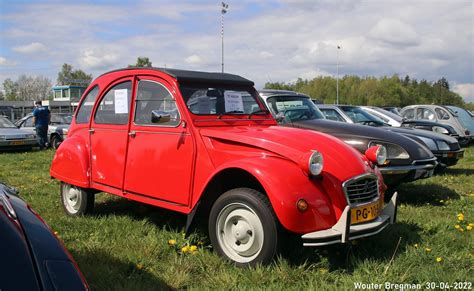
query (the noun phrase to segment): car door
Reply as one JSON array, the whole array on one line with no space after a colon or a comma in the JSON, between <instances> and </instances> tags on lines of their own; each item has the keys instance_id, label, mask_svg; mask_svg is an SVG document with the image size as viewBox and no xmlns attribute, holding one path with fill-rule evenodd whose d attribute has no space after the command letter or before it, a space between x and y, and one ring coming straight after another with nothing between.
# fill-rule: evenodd
<instances>
[{"instance_id":1,"label":"car door","mask_svg":"<svg viewBox=\"0 0 474 291\"><path fill-rule=\"evenodd\" d=\"M21 122L19 129L27 131L31 133L36 133L36 132L35 128L33 124L33 120L32 116L30 116L26 118Z\"/></svg>"},{"instance_id":2,"label":"car door","mask_svg":"<svg viewBox=\"0 0 474 291\"><path fill-rule=\"evenodd\" d=\"M124 187L125 192L137 194L169 202L185 205L190 204L191 184L193 175L194 145L191 134L177 107L170 85L162 79L153 77L143 77L138 79L137 92L134 102L134 115L128 136L129 140Z\"/></svg>"},{"instance_id":3,"label":"car door","mask_svg":"<svg viewBox=\"0 0 474 291\"><path fill-rule=\"evenodd\" d=\"M91 174L92 182L117 188L122 189L124 169L125 165L127 141L128 141L128 132L133 78L124 78L113 83L110 87L100 98L99 104L96 109L90 129L91 159Z\"/></svg>"}]
</instances>

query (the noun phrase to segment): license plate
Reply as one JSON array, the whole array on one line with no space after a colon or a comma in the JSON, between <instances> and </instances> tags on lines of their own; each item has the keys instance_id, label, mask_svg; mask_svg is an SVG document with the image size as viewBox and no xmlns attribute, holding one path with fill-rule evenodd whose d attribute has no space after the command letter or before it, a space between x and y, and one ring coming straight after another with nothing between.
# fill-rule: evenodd
<instances>
[{"instance_id":1,"label":"license plate","mask_svg":"<svg viewBox=\"0 0 474 291\"><path fill-rule=\"evenodd\" d=\"M376 201L376 202L362 206L354 208L351 209L351 224L355 224L363 222L372 220L379 216L381 209L381 201Z\"/></svg>"},{"instance_id":2,"label":"license plate","mask_svg":"<svg viewBox=\"0 0 474 291\"><path fill-rule=\"evenodd\" d=\"M23 141L13 141L8 144L13 145L22 145L26 143Z\"/></svg>"}]
</instances>

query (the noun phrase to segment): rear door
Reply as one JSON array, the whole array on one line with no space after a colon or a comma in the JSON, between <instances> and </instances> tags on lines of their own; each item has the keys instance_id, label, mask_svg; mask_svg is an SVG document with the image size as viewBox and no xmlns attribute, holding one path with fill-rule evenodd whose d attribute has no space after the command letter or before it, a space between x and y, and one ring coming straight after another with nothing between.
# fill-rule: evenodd
<instances>
[{"instance_id":1,"label":"rear door","mask_svg":"<svg viewBox=\"0 0 474 291\"><path fill-rule=\"evenodd\" d=\"M124 182L124 191L182 205L188 205L190 201L194 156L195 150L192 136L176 105L171 86L159 77L138 77L137 92L134 106L134 113L128 136L129 141Z\"/></svg>"}]
</instances>

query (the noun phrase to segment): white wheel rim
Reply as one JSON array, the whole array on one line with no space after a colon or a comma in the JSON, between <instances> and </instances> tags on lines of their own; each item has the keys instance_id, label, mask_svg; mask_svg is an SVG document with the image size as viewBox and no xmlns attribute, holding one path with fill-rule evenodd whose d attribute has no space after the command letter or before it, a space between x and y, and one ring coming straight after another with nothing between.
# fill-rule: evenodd
<instances>
[{"instance_id":1,"label":"white wheel rim","mask_svg":"<svg viewBox=\"0 0 474 291\"><path fill-rule=\"evenodd\" d=\"M250 262L258 256L262 249L264 240L264 235L263 226L257 214L248 206L242 203L232 203L223 208L220 212L217 218L217 227L216 229L218 241L220 246L226 255L231 259L237 262L242 263Z\"/></svg>"},{"instance_id":2,"label":"white wheel rim","mask_svg":"<svg viewBox=\"0 0 474 291\"><path fill-rule=\"evenodd\" d=\"M63 188L63 202L66 209L69 213L73 214L77 213L80 207L81 203L82 195L81 197L81 192L77 187L69 185L64 185Z\"/></svg>"}]
</instances>

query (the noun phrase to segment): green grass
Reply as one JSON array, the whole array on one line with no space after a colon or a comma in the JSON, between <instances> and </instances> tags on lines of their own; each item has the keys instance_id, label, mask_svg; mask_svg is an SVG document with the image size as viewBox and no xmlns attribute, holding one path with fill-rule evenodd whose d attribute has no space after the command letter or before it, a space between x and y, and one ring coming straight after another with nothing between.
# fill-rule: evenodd
<instances>
[{"instance_id":1,"label":"green grass","mask_svg":"<svg viewBox=\"0 0 474 291\"><path fill-rule=\"evenodd\" d=\"M413 183L403 185L399 191L401 202L398 215L398 223L376 236L359 240L350 247L303 248L295 243L273 265L248 269L236 268L213 253L205 233L197 230L188 238L184 238L185 216L105 194L97 195L95 215L73 219L64 214L60 204L58 181L49 179L49 167L54 151L0 154L0 181L18 188L21 196L39 213L58 234L73 255L93 290L143 290L172 288L209 289L247 289L251 288L290 289L354 289L354 282L371 283L408 283L472 281L474 264L473 231L461 232L454 227L459 223L464 229L468 223L474 223L474 145L466 149L464 160L441 175ZM198 251L193 254L182 254L178 249L187 244L198 245ZM458 223L457 213L464 213L464 222ZM172 239L177 241L173 248L167 242Z\"/></svg>"}]
</instances>

